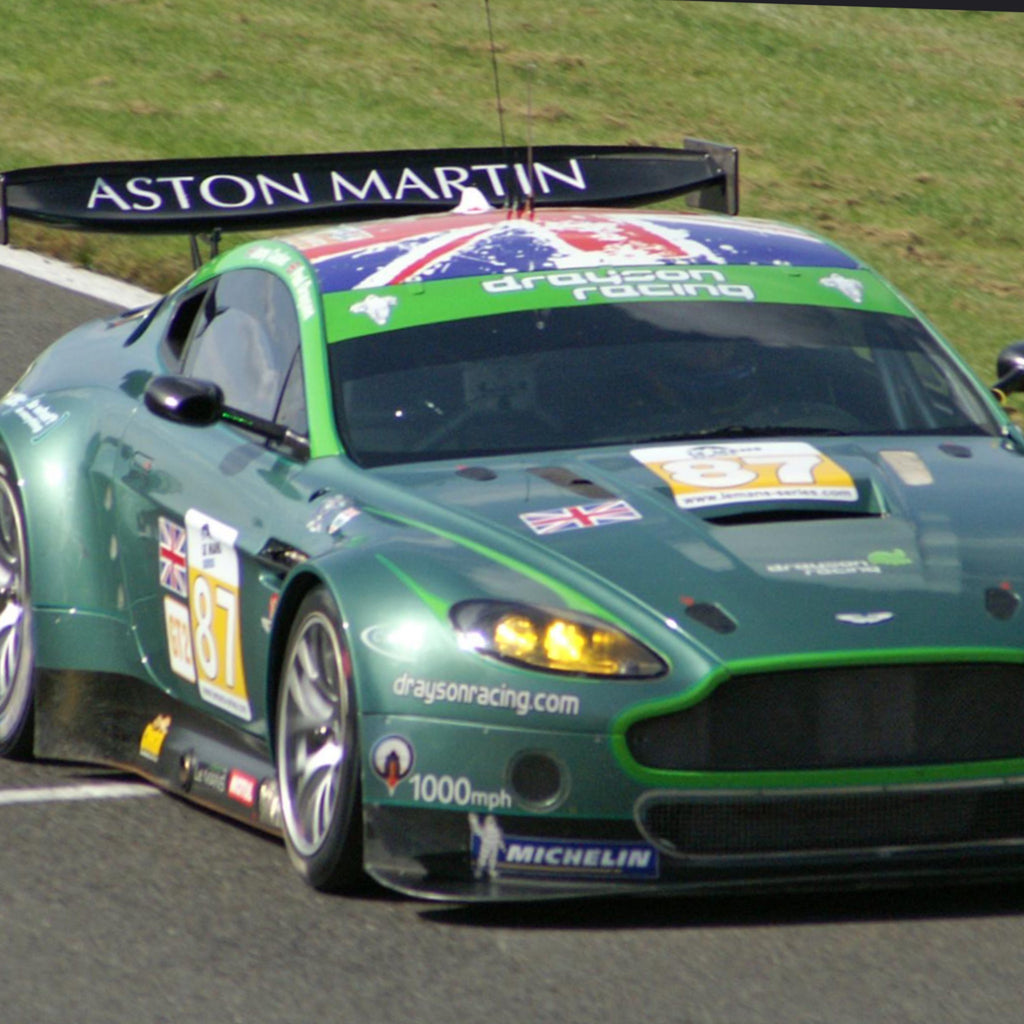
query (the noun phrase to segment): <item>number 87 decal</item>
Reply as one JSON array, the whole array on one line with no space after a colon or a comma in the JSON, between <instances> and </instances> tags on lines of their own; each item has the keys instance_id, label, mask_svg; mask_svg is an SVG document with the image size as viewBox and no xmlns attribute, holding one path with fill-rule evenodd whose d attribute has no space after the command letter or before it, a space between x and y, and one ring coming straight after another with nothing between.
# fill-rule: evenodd
<instances>
[{"instance_id":1,"label":"number 87 decal","mask_svg":"<svg viewBox=\"0 0 1024 1024\"><path fill-rule=\"evenodd\" d=\"M856 501L857 491L850 475L840 466L814 447L804 442L767 442L708 445L686 445L634 450L632 455L670 484L677 505L687 508L755 501L803 500L824 501Z\"/></svg>"},{"instance_id":2,"label":"number 87 decal","mask_svg":"<svg viewBox=\"0 0 1024 1024\"><path fill-rule=\"evenodd\" d=\"M239 585L240 575L236 545L237 531L195 510L188 510L185 519L187 536L190 624L200 696L236 716L249 720L252 714L246 688L240 641L241 634Z\"/></svg>"}]
</instances>

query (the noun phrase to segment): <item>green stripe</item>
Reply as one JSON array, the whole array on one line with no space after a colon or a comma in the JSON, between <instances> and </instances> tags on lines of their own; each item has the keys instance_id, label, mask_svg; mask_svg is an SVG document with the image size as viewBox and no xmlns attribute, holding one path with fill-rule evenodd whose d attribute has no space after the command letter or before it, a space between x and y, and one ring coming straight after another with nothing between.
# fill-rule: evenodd
<instances>
[{"instance_id":1,"label":"green stripe","mask_svg":"<svg viewBox=\"0 0 1024 1024\"><path fill-rule=\"evenodd\" d=\"M366 296L366 292L335 292L323 296L329 337L332 343L362 336L371 336L431 323L442 323L497 314L582 305L607 305L619 302L750 302L850 308L909 316L910 310L897 294L870 270L751 266L647 267L592 268L588 270L512 274L415 283L369 289L369 294L396 298L386 323L377 326L366 314L351 311ZM583 283L588 273L596 281L613 281L616 273L625 280L649 273L691 275L694 295L623 295L624 284L602 292L597 285ZM820 283L832 277L859 284L862 291L859 303L836 288ZM734 294L714 295L721 287L749 289L749 298Z\"/></svg>"}]
</instances>

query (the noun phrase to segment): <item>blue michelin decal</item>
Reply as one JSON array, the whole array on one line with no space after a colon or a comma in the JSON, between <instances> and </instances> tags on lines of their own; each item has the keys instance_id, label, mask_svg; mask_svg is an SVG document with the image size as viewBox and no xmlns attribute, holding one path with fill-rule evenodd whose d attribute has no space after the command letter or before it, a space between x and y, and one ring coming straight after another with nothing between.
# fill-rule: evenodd
<instances>
[{"instance_id":1,"label":"blue michelin decal","mask_svg":"<svg viewBox=\"0 0 1024 1024\"><path fill-rule=\"evenodd\" d=\"M502 877L550 875L590 880L646 880L659 878L660 870L658 851L643 842L550 839L505 835L494 815L470 814L471 850L475 878L497 879Z\"/></svg>"}]
</instances>

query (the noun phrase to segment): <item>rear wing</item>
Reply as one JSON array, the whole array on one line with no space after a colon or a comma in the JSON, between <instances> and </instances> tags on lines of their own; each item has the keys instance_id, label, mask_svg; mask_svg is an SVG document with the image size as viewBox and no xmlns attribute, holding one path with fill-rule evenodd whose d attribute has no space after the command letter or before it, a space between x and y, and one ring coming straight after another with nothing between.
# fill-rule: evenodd
<instances>
[{"instance_id":1,"label":"rear wing","mask_svg":"<svg viewBox=\"0 0 1024 1024\"><path fill-rule=\"evenodd\" d=\"M546 146L530 148L479 148L106 162L15 169L0 175L0 241L7 243L9 218L16 217L58 226L97 231L175 233L267 228L449 210L457 206L466 188L477 188L493 207L512 207L552 205L638 205L687 194L691 206L731 214L738 212L738 151L734 148L687 138L683 148Z\"/></svg>"}]
</instances>

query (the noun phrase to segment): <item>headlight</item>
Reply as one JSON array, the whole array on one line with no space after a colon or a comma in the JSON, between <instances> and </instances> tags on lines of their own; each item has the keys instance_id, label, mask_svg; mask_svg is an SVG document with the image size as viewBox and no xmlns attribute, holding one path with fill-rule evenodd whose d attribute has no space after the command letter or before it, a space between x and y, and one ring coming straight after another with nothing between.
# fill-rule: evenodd
<instances>
[{"instance_id":1,"label":"headlight","mask_svg":"<svg viewBox=\"0 0 1024 1024\"><path fill-rule=\"evenodd\" d=\"M616 627L592 617L576 613L554 612L530 606L492 601L468 601L456 605L451 611L451 618L463 645L482 654L517 664L552 672L627 679L656 677L666 672L666 665L658 656Z\"/></svg>"}]
</instances>

